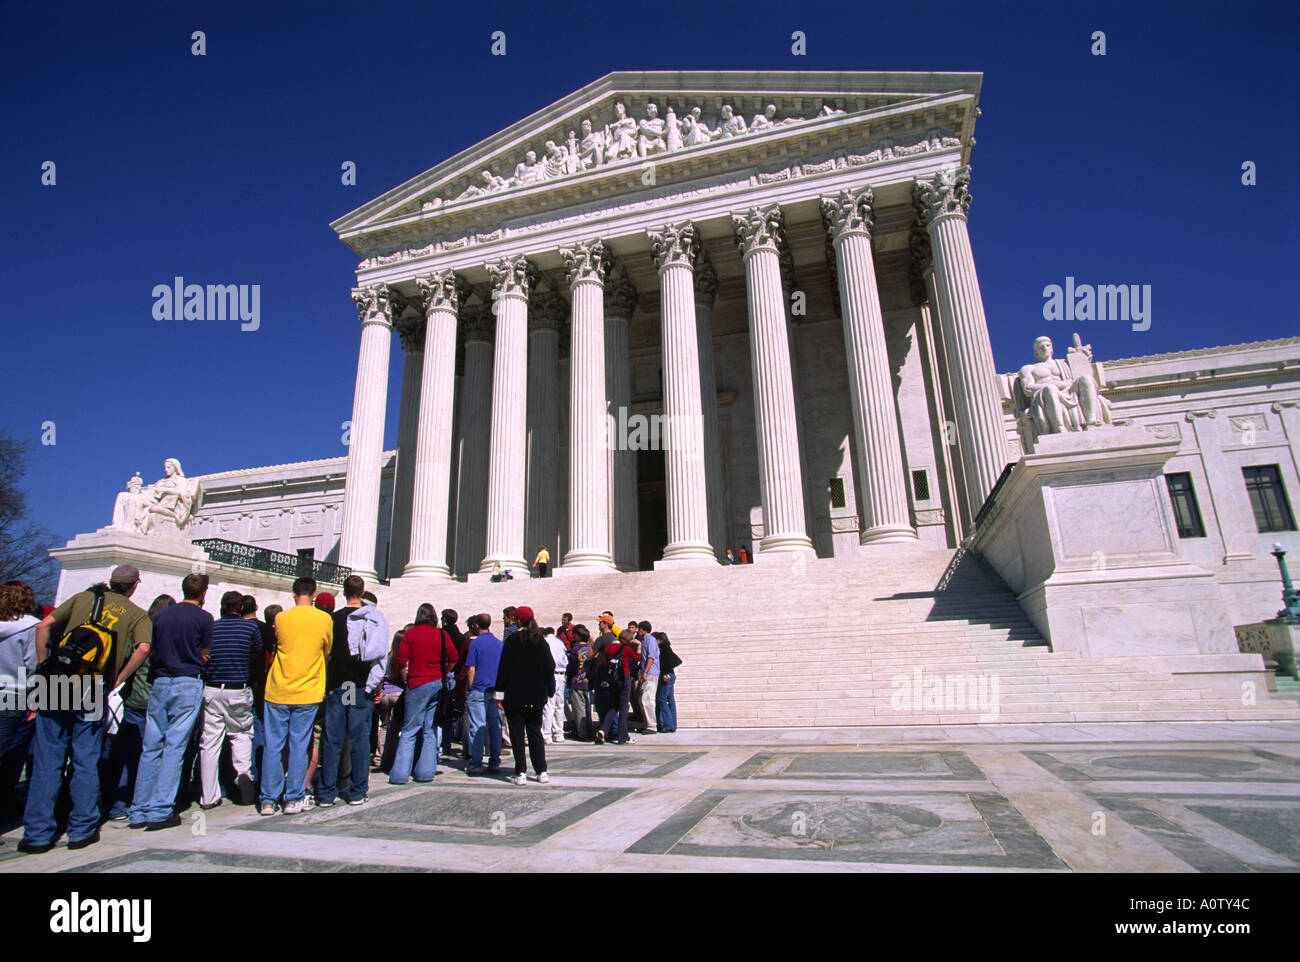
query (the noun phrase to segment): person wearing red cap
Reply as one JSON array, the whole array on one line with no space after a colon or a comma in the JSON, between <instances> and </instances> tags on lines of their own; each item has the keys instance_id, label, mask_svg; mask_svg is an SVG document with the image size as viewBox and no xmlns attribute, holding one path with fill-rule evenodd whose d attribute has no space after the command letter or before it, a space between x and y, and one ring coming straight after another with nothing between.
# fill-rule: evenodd
<instances>
[{"instance_id":1,"label":"person wearing red cap","mask_svg":"<svg viewBox=\"0 0 1300 962\"><path fill-rule=\"evenodd\" d=\"M529 754L539 783L549 782L542 729L542 714L544 707L555 691L555 663L531 608L522 605L514 613L520 628L507 639L503 648L497 676L497 689L501 694L511 736L510 740L515 761L515 774L509 781L521 786L527 782L524 740L526 735Z\"/></svg>"}]
</instances>

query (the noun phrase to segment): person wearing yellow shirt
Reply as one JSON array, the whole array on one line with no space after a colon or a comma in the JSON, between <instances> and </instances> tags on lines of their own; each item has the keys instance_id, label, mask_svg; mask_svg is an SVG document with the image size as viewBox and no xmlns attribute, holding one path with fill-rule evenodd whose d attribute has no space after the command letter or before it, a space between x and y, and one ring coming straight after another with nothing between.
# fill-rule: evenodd
<instances>
[{"instance_id":1,"label":"person wearing yellow shirt","mask_svg":"<svg viewBox=\"0 0 1300 962\"><path fill-rule=\"evenodd\" d=\"M544 545L540 547L535 559L534 565L537 569L539 577L544 578L547 576L547 571L550 560L550 556L547 549Z\"/></svg>"},{"instance_id":2,"label":"person wearing yellow shirt","mask_svg":"<svg viewBox=\"0 0 1300 962\"><path fill-rule=\"evenodd\" d=\"M282 796L284 814L298 814L305 809L306 775L313 724L325 693L326 662L333 642L333 622L329 614L313 606L317 585L314 579L303 576L293 584L294 607L279 614L275 621L276 653L267 674L264 708L265 746L259 812L265 816L273 815ZM287 779L280 758L287 741L289 751Z\"/></svg>"}]
</instances>

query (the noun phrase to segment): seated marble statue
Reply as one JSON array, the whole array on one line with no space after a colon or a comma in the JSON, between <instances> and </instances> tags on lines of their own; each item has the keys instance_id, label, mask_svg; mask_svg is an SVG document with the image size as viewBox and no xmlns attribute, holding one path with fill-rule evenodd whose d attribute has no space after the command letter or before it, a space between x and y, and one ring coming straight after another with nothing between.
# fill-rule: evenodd
<instances>
[{"instance_id":1,"label":"seated marble statue","mask_svg":"<svg viewBox=\"0 0 1300 962\"><path fill-rule=\"evenodd\" d=\"M568 172L568 148L557 144L551 140L546 140L544 147L546 152L545 167L545 176L551 178L561 176Z\"/></svg>"},{"instance_id":2,"label":"seated marble statue","mask_svg":"<svg viewBox=\"0 0 1300 962\"><path fill-rule=\"evenodd\" d=\"M627 116L625 106L621 101L615 104L616 120L607 126L605 159L610 162L630 158L636 156L636 147L637 121Z\"/></svg>"},{"instance_id":3,"label":"seated marble statue","mask_svg":"<svg viewBox=\"0 0 1300 962\"><path fill-rule=\"evenodd\" d=\"M665 121L659 118L656 103L648 103L647 108L648 117L640 120L638 126L639 130L638 139L638 153L641 158L648 155L667 152L667 148L665 140L666 126Z\"/></svg>"},{"instance_id":4,"label":"seated marble statue","mask_svg":"<svg viewBox=\"0 0 1300 962\"><path fill-rule=\"evenodd\" d=\"M701 108L695 106L683 121L684 145L688 147L707 143L713 138L708 126L701 120Z\"/></svg>"},{"instance_id":5,"label":"seated marble statue","mask_svg":"<svg viewBox=\"0 0 1300 962\"><path fill-rule=\"evenodd\" d=\"M591 119L584 119L581 124L582 137L578 155L582 168L600 167L604 162L605 146L606 142L603 133L594 133Z\"/></svg>"},{"instance_id":6,"label":"seated marble statue","mask_svg":"<svg viewBox=\"0 0 1300 962\"><path fill-rule=\"evenodd\" d=\"M513 186L535 183L546 177L544 165L538 162L536 151L528 150L525 155L525 161L516 165L513 177L509 183Z\"/></svg>"},{"instance_id":7,"label":"seated marble statue","mask_svg":"<svg viewBox=\"0 0 1300 962\"><path fill-rule=\"evenodd\" d=\"M202 500L202 493L198 482L185 477L178 459L170 458L164 462L165 477L146 488L146 508L139 532L146 534L160 526L173 527L182 533L189 525Z\"/></svg>"},{"instance_id":8,"label":"seated marble statue","mask_svg":"<svg viewBox=\"0 0 1300 962\"><path fill-rule=\"evenodd\" d=\"M143 492L143 483L138 471L127 483L126 490L117 495L114 506L111 527L118 530L138 532L147 510L147 497Z\"/></svg>"},{"instance_id":9,"label":"seated marble statue","mask_svg":"<svg viewBox=\"0 0 1300 962\"><path fill-rule=\"evenodd\" d=\"M1042 335L1033 342L1036 362L1022 367L1016 380L1017 408L1030 414L1037 435L1073 432L1102 426L1110 421L1108 407L1098 393L1097 382L1088 374L1076 375L1068 362L1054 357L1051 339Z\"/></svg>"},{"instance_id":10,"label":"seated marble statue","mask_svg":"<svg viewBox=\"0 0 1300 962\"><path fill-rule=\"evenodd\" d=\"M755 115L749 126L751 131L757 131L768 128L773 126L777 109L774 104L768 104L763 114Z\"/></svg>"},{"instance_id":11,"label":"seated marble statue","mask_svg":"<svg viewBox=\"0 0 1300 962\"><path fill-rule=\"evenodd\" d=\"M741 116L734 114L732 106L728 104L722 106L720 125L714 136L718 138L726 138L743 135L748 132L747 124Z\"/></svg>"}]
</instances>

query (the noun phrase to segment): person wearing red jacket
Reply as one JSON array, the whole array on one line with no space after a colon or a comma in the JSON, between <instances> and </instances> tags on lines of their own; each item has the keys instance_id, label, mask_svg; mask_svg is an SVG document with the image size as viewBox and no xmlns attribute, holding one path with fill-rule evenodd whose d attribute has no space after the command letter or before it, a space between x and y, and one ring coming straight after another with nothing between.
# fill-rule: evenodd
<instances>
[{"instance_id":1,"label":"person wearing red jacket","mask_svg":"<svg viewBox=\"0 0 1300 962\"><path fill-rule=\"evenodd\" d=\"M640 664L639 643L631 631L625 630L617 641L607 644L601 655L600 677L604 678L605 665L616 663L622 668L617 674L619 681L618 691L607 693L612 697L595 738L597 744L603 743L612 736L616 721L620 745L635 744L635 740L629 736L628 716L634 679L639 675Z\"/></svg>"},{"instance_id":2,"label":"person wearing red jacket","mask_svg":"<svg viewBox=\"0 0 1300 962\"><path fill-rule=\"evenodd\" d=\"M450 635L438 626L438 612L431 604L422 604L418 609L414 625L405 632L398 650L397 668L406 687L403 724L389 780L391 784L405 784L413 778L415 782L426 783L433 781L437 771L439 733L435 724L438 695L443 686L445 664L449 682L458 659L458 652ZM417 733L422 733L422 743L418 759L414 757Z\"/></svg>"}]
</instances>

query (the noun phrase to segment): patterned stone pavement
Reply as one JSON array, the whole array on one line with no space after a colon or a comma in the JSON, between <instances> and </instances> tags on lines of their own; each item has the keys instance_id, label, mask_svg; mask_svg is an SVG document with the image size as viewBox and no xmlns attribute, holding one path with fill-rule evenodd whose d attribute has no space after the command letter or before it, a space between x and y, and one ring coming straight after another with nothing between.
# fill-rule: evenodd
<instances>
[{"instance_id":1,"label":"patterned stone pavement","mask_svg":"<svg viewBox=\"0 0 1300 962\"><path fill-rule=\"evenodd\" d=\"M884 730L696 731L641 738L638 745L623 748L572 743L548 747L552 782L519 787L491 778L469 779L458 763L441 766L435 784L394 787L375 775L369 804L263 818L228 803L208 814L191 807L182 828L147 834L110 822L101 843L75 853L61 846L44 856L21 856L13 849L21 830L6 831L0 862L2 872L565 871L967 871L1280 872L1300 870L1300 724L1244 722L934 727Z\"/></svg>"}]
</instances>

